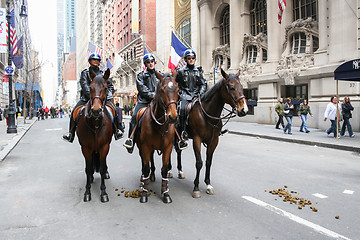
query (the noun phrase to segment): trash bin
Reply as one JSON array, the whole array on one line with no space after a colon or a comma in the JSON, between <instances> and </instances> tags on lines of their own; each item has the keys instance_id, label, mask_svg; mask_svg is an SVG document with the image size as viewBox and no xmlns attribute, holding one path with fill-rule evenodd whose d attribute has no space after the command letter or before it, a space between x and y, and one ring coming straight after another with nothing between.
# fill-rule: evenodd
<instances>
[{"instance_id":1,"label":"trash bin","mask_svg":"<svg viewBox=\"0 0 360 240\"><path fill-rule=\"evenodd\" d=\"M24 127L24 117L20 116L18 116L17 119L17 127Z\"/></svg>"}]
</instances>

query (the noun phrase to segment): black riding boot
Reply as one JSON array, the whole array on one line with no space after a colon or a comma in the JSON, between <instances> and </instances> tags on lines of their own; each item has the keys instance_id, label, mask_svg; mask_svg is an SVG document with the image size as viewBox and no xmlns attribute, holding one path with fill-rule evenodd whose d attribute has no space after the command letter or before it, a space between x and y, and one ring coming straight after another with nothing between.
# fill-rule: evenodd
<instances>
[{"instance_id":1,"label":"black riding boot","mask_svg":"<svg viewBox=\"0 0 360 240\"><path fill-rule=\"evenodd\" d=\"M123 145L123 146L127 149L128 153L132 153L133 151L134 146L133 142L134 134L131 139L130 137L132 132L134 128L134 126L130 121L129 126L129 128L128 139L126 139Z\"/></svg>"},{"instance_id":2,"label":"black riding boot","mask_svg":"<svg viewBox=\"0 0 360 240\"><path fill-rule=\"evenodd\" d=\"M69 132L63 135L63 140L67 141L71 143L74 141L76 128L76 122L74 121L72 116L71 115L70 120Z\"/></svg>"},{"instance_id":3,"label":"black riding boot","mask_svg":"<svg viewBox=\"0 0 360 240\"><path fill-rule=\"evenodd\" d=\"M115 140L118 140L122 138L123 136L123 131L121 131L121 129L117 114L115 111L114 123L113 121L114 136Z\"/></svg>"},{"instance_id":4,"label":"black riding boot","mask_svg":"<svg viewBox=\"0 0 360 240\"><path fill-rule=\"evenodd\" d=\"M180 116L180 124L181 134L178 145L179 149L182 150L186 149L188 146L187 142L186 142L188 139L188 135L185 129L186 129L185 118L186 117Z\"/></svg>"}]
</instances>

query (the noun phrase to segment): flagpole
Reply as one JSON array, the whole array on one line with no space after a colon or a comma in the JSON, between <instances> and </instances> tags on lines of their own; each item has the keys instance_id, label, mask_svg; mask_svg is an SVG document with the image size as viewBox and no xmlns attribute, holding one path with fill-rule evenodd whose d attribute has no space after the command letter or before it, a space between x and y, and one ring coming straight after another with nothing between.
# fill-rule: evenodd
<instances>
[{"instance_id":1,"label":"flagpole","mask_svg":"<svg viewBox=\"0 0 360 240\"><path fill-rule=\"evenodd\" d=\"M8 124L7 133L17 133L17 127L15 124L15 112L13 99L12 92L12 73L8 74L9 86L9 103L8 120ZM11 50L11 46L10 42L11 42L10 36L11 24L10 4L10 0L7 0L7 16L6 16L8 24L8 66L12 66Z\"/></svg>"}]
</instances>

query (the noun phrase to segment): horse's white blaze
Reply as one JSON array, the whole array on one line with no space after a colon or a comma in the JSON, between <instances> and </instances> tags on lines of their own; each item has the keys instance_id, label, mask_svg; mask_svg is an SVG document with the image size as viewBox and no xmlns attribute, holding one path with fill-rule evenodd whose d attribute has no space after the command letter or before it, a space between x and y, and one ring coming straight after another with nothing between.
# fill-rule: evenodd
<instances>
[{"instance_id":1,"label":"horse's white blaze","mask_svg":"<svg viewBox=\"0 0 360 240\"><path fill-rule=\"evenodd\" d=\"M248 111L248 107L245 99L244 102L244 108L243 108L245 113L249 112Z\"/></svg>"},{"instance_id":2,"label":"horse's white blaze","mask_svg":"<svg viewBox=\"0 0 360 240\"><path fill-rule=\"evenodd\" d=\"M168 85L169 88L172 88L174 84L172 83L174 82L169 82Z\"/></svg>"}]
</instances>

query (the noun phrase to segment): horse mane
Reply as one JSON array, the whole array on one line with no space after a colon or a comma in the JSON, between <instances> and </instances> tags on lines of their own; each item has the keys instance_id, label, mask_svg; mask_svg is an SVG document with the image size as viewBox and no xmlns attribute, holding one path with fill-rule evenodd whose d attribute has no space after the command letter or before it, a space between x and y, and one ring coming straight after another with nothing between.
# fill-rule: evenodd
<instances>
[{"instance_id":1,"label":"horse mane","mask_svg":"<svg viewBox=\"0 0 360 240\"><path fill-rule=\"evenodd\" d=\"M214 86L207 91L206 91L202 97L202 100L205 101L205 102L210 100L217 91L221 88L222 84L222 83L224 79L223 78L217 82Z\"/></svg>"}]
</instances>

